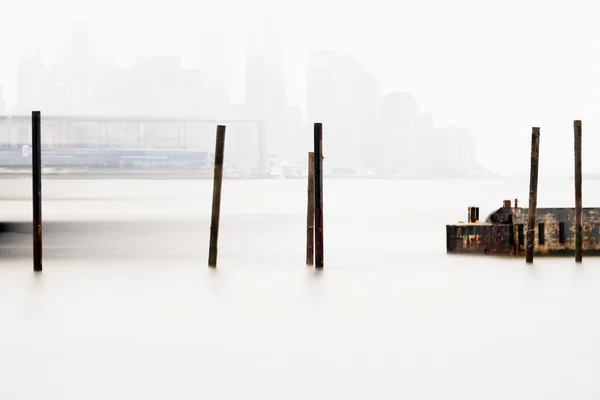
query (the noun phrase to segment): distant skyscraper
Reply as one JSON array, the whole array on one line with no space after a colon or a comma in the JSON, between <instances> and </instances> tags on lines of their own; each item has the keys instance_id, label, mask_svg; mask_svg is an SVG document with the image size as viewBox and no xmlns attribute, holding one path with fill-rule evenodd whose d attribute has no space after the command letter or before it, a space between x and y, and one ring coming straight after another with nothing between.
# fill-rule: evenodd
<instances>
[{"instance_id":1,"label":"distant skyscraper","mask_svg":"<svg viewBox=\"0 0 600 400\"><path fill-rule=\"evenodd\" d=\"M209 31L203 31L198 34L196 53L196 65L202 77L205 87L213 92L222 92L228 103L231 101L232 91L232 49L230 33L226 30L216 31L212 29Z\"/></svg>"},{"instance_id":2,"label":"distant skyscraper","mask_svg":"<svg viewBox=\"0 0 600 400\"><path fill-rule=\"evenodd\" d=\"M373 145L377 140L376 126L379 97L379 86L373 74L366 72L359 63L347 56L328 51L315 51L309 53L307 69L307 102L308 120L311 125L315 122L323 122L324 136L331 145L323 149L328 158L328 165L339 167L345 166L356 167L372 163L377 154Z\"/></svg>"},{"instance_id":3,"label":"distant skyscraper","mask_svg":"<svg viewBox=\"0 0 600 400\"><path fill-rule=\"evenodd\" d=\"M285 130L285 114L287 106L287 99L285 78L284 35L277 21L269 20L265 21L254 21L249 30L247 41L246 80L246 102L252 111L254 118L265 121L266 137L266 150L271 153L281 153L285 149L288 136Z\"/></svg>"},{"instance_id":4,"label":"distant skyscraper","mask_svg":"<svg viewBox=\"0 0 600 400\"><path fill-rule=\"evenodd\" d=\"M11 142L11 127L6 123L0 122L0 146L4 147L6 145ZM0 115L6 115L7 113L6 105L3 86L0 85Z\"/></svg>"},{"instance_id":5,"label":"distant skyscraper","mask_svg":"<svg viewBox=\"0 0 600 400\"><path fill-rule=\"evenodd\" d=\"M4 87L0 85L0 115L3 115L7 113L7 108L5 96Z\"/></svg>"},{"instance_id":6,"label":"distant skyscraper","mask_svg":"<svg viewBox=\"0 0 600 400\"><path fill-rule=\"evenodd\" d=\"M35 109L42 110L46 104L46 84L44 63L40 55L38 54L32 57L22 59L18 68L17 97L17 109L19 113L27 113Z\"/></svg>"},{"instance_id":7,"label":"distant skyscraper","mask_svg":"<svg viewBox=\"0 0 600 400\"><path fill-rule=\"evenodd\" d=\"M321 122L325 125L329 125L334 119L334 112L336 93L336 71L337 53L330 51L313 51L308 54L307 69L307 117L310 124L317 122Z\"/></svg>"},{"instance_id":8,"label":"distant skyscraper","mask_svg":"<svg viewBox=\"0 0 600 400\"><path fill-rule=\"evenodd\" d=\"M303 114L301 108L298 106L290 106L286 112L285 130L287 139L287 145L284 152L286 160L294 164L305 166L307 161L307 152L313 150L313 140L310 129L305 129Z\"/></svg>"},{"instance_id":9,"label":"distant skyscraper","mask_svg":"<svg viewBox=\"0 0 600 400\"><path fill-rule=\"evenodd\" d=\"M85 21L79 21L72 25L69 37L68 45L66 51L59 55L57 74L58 84L66 88L65 108L68 108L64 112L71 114L93 114L92 106L92 102L94 94L94 88L93 84L95 72L95 45L89 23Z\"/></svg>"},{"instance_id":10,"label":"distant skyscraper","mask_svg":"<svg viewBox=\"0 0 600 400\"><path fill-rule=\"evenodd\" d=\"M281 79L285 77L285 34L283 26L277 18L264 18L251 21L247 36L246 49L248 57L258 57L262 60L262 64L270 73L274 79Z\"/></svg>"},{"instance_id":11,"label":"distant skyscraper","mask_svg":"<svg viewBox=\"0 0 600 400\"><path fill-rule=\"evenodd\" d=\"M381 110L381 127L383 135L382 141L385 145L382 151L382 155L386 162L393 168L399 171L410 173L416 164L424 160L419 153L422 147L428 142L417 135L423 123L422 117L416 101L413 96L408 93L398 92L387 93L382 103Z\"/></svg>"},{"instance_id":12,"label":"distant skyscraper","mask_svg":"<svg viewBox=\"0 0 600 400\"><path fill-rule=\"evenodd\" d=\"M462 172L470 172L478 167L477 160L476 161L477 147L476 140L473 136L470 130L454 128L457 148L457 168Z\"/></svg>"}]
</instances>

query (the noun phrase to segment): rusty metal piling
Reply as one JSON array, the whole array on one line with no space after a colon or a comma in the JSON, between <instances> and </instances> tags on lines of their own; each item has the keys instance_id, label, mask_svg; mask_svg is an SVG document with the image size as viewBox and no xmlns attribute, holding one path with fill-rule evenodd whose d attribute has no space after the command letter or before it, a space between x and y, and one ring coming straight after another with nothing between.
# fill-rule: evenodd
<instances>
[{"instance_id":1,"label":"rusty metal piling","mask_svg":"<svg viewBox=\"0 0 600 400\"><path fill-rule=\"evenodd\" d=\"M307 205L307 222L306 231L307 235L306 240L306 265L314 265L314 240L315 202L315 191L314 168L314 152L308 152L308 170Z\"/></svg>"},{"instance_id":2,"label":"rusty metal piling","mask_svg":"<svg viewBox=\"0 0 600 400\"><path fill-rule=\"evenodd\" d=\"M575 214L576 238L575 261L579 263L582 262L583 233L582 224L582 125L580 120L574 120L574 145L575 167Z\"/></svg>"},{"instance_id":3,"label":"rusty metal piling","mask_svg":"<svg viewBox=\"0 0 600 400\"><path fill-rule=\"evenodd\" d=\"M40 111L32 111L31 121L32 125L32 188L33 210L33 267L35 272L42 272L42 215L41 192L41 115Z\"/></svg>"},{"instance_id":4,"label":"rusty metal piling","mask_svg":"<svg viewBox=\"0 0 600 400\"><path fill-rule=\"evenodd\" d=\"M225 133L226 129L224 125L218 125L217 128L214 167L213 194L210 234L209 255L208 266L215 268L217 264L218 241L220 214L221 192L223 172Z\"/></svg>"},{"instance_id":5,"label":"rusty metal piling","mask_svg":"<svg viewBox=\"0 0 600 400\"><path fill-rule=\"evenodd\" d=\"M528 219L526 250L526 263L533 263L534 250L535 246L535 226L536 218L537 196L538 177L539 157L539 151L540 129L539 127L532 127L531 152L530 184Z\"/></svg>"},{"instance_id":6,"label":"rusty metal piling","mask_svg":"<svg viewBox=\"0 0 600 400\"><path fill-rule=\"evenodd\" d=\"M323 175L322 166L323 162L322 149L322 123L314 123L314 176L315 198L315 268L323 268L323 198L322 193Z\"/></svg>"}]
</instances>

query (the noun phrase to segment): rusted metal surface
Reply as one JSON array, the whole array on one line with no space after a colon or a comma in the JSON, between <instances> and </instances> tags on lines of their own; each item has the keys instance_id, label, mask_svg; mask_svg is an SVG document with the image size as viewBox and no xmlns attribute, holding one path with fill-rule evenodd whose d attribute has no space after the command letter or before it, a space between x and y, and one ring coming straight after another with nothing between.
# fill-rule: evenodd
<instances>
[{"instance_id":1,"label":"rusted metal surface","mask_svg":"<svg viewBox=\"0 0 600 400\"><path fill-rule=\"evenodd\" d=\"M514 249L511 242L511 233L512 227L509 225L496 225L480 223L469 223L471 224L451 225L447 225L447 253L468 253L495 254L499 255L503 254L510 255L514 253Z\"/></svg>"},{"instance_id":2,"label":"rusted metal surface","mask_svg":"<svg viewBox=\"0 0 600 400\"><path fill-rule=\"evenodd\" d=\"M482 223L471 223L450 225L446 225L447 247L447 253L468 253L496 255L525 256L525 238L529 216L529 208L516 208L502 207L490 214ZM534 235L534 254L541 256L575 255L576 247L576 235L575 208L536 208L535 227L538 234ZM582 208L582 250L584 255L600 255L600 208ZM540 244L540 234L543 234L542 239Z\"/></svg>"},{"instance_id":3,"label":"rusted metal surface","mask_svg":"<svg viewBox=\"0 0 600 400\"><path fill-rule=\"evenodd\" d=\"M480 207L472 206L468 208L468 210L467 221L470 223L475 223L479 221L479 208Z\"/></svg>"}]
</instances>

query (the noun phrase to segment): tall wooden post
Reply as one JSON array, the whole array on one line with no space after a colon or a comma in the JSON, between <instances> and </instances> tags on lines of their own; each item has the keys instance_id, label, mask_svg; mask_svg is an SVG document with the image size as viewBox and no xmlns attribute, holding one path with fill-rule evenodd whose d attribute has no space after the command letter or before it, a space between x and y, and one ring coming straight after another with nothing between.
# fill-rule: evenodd
<instances>
[{"instance_id":1,"label":"tall wooden post","mask_svg":"<svg viewBox=\"0 0 600 400\"><path fill-rule=\"evenodd\" d=\"M33 264L35 272L42 272L42 215L41 192L41 115L40 111L32 111L32 187L33 209Z\"/></svg>"},{"instance_id":2,"label":"tall wooden post","mask_svg":"<svg viewBox=\"0 0 600 400\"><path fill-rule=\"evenodd\" d=\"M314 152L308 152L308 177L307 200L307 222L306 231L307 235L306 242L306 265L314 265L314 238L315 234L314 232L315 210L315 191L314 168Z\"/></svg>"},{"instance_id":3,"label":"tall wooden post","mask_svg":"<svg viewBox=\"0 0 600 400\"><path fill-rule=\"evenodd\" d=\"M576 236L576 247L575 258L576 262L582 262L583 233L582 224L582 125L580 120L574 120L574 145L575 167L575 214Z\"/></svg>"},{"instance_id":4,"label":"tall wooden post","mask_svg":"<svg viewBox=\"0 0 600 400\"><path fill-rule=\"evenodd\" d=\"M314 123L314 165L315 199L315 268L323 268L323 212L322 189L323 179L322 162L323 158L322 153L322 123Z\"/></svg>"},{"instance_id":5,"label":"tall wooden post","mask_svg":"<svg viewBox=\"0 0 600 400\"><path fill-rule=\"evenodd\" d=\"M209 267L216 267L217 263L218 240L220 213L221 193L223 170L224 149L225 137L225 133L226 127L218 124L217 129L215 154L214 169L213 194L212 205L212 211L210 233L209 258L208 263Z\"/></svg>"},{"instance_id":6,"label":"tall wooden post","mask_svg":"<svg viewBox=\"0 0 600 400\"><path fill-rule=\"evenodd\" d=\"M529 207L528 214L529 212L527 235L526 263L533 263L534 250L535 244L535 225L536 219L537 197L539 153L539 149L540 131L539 127L532 127L531 152L530 184L529 203Z\"/></svg>"}]
</instances>

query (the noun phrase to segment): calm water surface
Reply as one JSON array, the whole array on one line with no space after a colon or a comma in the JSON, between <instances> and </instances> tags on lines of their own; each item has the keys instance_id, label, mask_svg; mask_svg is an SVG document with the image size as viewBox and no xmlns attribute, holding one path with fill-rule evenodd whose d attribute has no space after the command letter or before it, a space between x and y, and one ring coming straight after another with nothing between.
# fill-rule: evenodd
<instances>
[{"instance_id":1,"label":"calm water surface","mask_svg":"<svg viewBox=\"0 0 600 400\"><path fill-rule=\"evenodd\" d=\"M522 204L527 204L527 181L356 181L331 180L324 183L325 269L319 273L304 265L306 185L303 181L224 181L218 270L206 268L212 184L208 181L52 181L44 182L44 221L70 220L88 224L77 232L54 232L45 237L44 273L32 274L29 239L5 242L3 251L13 251L0 260L0 399L197 399L201 398L338 399L454 399L598 399L600 391L596 376L600 368L600 323L596 317L600 296L600 259L585 259L580 267L571 259L537 259L531 268L523 260L445 255L445 225L466 218L468 205L479 205L482 217L503 204L501 200L519 197ZM1 181L2 219L30 220L30 181ZM540 181L539 206L572 206L573 181ZM600 205L600 185L584 182L584 206ZM101 228L94 221L113 221Z\"/></svg>"}]
</instances>

